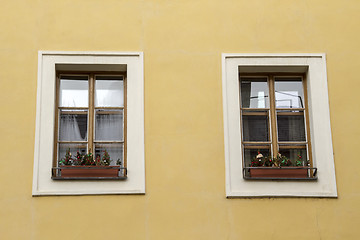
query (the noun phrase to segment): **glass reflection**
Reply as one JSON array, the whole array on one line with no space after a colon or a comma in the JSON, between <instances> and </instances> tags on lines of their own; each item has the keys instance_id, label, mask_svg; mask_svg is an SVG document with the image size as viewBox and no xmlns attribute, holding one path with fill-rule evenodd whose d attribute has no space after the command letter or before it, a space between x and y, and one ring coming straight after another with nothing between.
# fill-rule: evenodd
<instances>
[{"instance_id":1,"label":"glass reflection","mask_svg":"<svg viewBox=\"0 0 360 240\"><path fill-rule=\"evenodd\" d=\"M121 76L97 76L96 78L95 89L95 106L98 107L123 107L124 105L124 86L123 77Z\"/></svg>"},{"instance_id":2,"label":"glass reflection","mask_svg":"<svg viewBox=\"0 0 360 240\"><path fill-rule=\"evenodd\" d=\"M303 108L305 107L304 102L304 96L302 80L300 77L285 78L281 78L277 77L276 79L275 77L275 90L276 108Z\"/></svg>"},{"instance_id":3,"label":"glass reflection","mask_svg":"<svg viewBox=\"0 0 360 240\"><path fill-rule=\"evenodd\" d=\"M88 107L88 77L86 76L61 76L60 83L59 102L59 106L62 107Z\"/></svg>"},{"instance_id":4,"label":"glass reflection","mask_svg":"<svg viewBox=\"0 0 360 240\"><path fill-rule=\"evenodd\" d=\"M269 93L267 81L267 78L243 78L245 77L241 78L241 99L242 107L245 108L268 108L269 106Z\"/></svg>"}]
</instances>

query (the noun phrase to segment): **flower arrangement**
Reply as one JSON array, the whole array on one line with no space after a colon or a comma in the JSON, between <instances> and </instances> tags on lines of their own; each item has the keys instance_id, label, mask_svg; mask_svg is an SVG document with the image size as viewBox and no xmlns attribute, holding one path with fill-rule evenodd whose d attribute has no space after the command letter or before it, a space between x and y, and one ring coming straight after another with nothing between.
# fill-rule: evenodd
<instances>
[{"instance_id":1,"label":"flower arrangement","mask_svg":"<svg viewBox=\"0 0 360 240\"><path fill-rule=\"evenodd\" d=\"M306 160L305 162L302 158L300 154L298 154L294 164L293 163L290 159L285 156L278 153L276 157L266 156L265 158L258 150L258 153L253 159L250 165L250 167L283 167L292 166L294 165L299 167L302 166L308 166L309 164L310 163Z\"/></svg>"},{"instance_id":2,"label":"flower arrangement","mask_svg":"<svg viewBox=\"0 0 360 240\"><path fill-rule=\"evenodd\" d=\"M94 160L93 154L90 152L86 154L81 154L78 150L75 157L76 158L73 158L69 148L68 150L67 148L64 158L60 159L59 161L59 165L62 166L66 165L69 166L109 166L112 161L109 154L106 149L103 151L103 155L102 158L99 154Z\"/></svg>"},{"instance_id":3,"label":"flower arrangement","mask_svg":"<svg viewBox=\"0 0 360 240\"><path fill-rule=\"evenodd\" d=\"M110 164L112 160L111 161L110 156L106 150L105 148L104 153L102 159L101 157L100 165L104 165L106 166L110 165Z\"/></svg>"},{"instance_id":4,"label":"flower arrangement","mask_svg":"<svg viewBox=\"0 0 360 240\"><path fill-rule=\"evenodd\" d=\"M59 165L73 165L73 159L69 148L66 152L65 157L59 160Z\"/></svg>"}]
</instances>

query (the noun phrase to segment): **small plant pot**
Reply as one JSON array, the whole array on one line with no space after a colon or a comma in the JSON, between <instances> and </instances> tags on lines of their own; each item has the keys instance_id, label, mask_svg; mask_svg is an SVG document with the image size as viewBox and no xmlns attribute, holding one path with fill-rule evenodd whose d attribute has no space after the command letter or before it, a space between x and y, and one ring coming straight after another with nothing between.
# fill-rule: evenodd
<instances>
[{"instance_id":1,"label":"small plant pot","mask_svg":"<svg viewBox=\"0 0 360 240\"><path fill-rule=\"evenodd\" d=\"M307 178L308 176L308 169L304 168L289 168L285 167L279 168L270 167L268 168L251 168L250 171L250 177L257 178Z\"/></svg>"}]
</instances>

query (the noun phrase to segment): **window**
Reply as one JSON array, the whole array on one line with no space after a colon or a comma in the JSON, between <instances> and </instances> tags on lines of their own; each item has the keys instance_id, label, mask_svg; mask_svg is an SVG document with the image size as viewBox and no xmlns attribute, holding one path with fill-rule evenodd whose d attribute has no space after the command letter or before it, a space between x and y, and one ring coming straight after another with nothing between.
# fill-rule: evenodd
<instances>
[{"instance_id":1,"label":"window","mask_svg":"<svg viewBox=\"0 0 360 240\"><path fill-rule=\"evenodd\" d=\"M35 143L34 156L33 195L77 195L100 194L145 194L144 123L144 93L143 54L136 52L62 52L40 51L39 56ZM113 161L103 168L109 169L113 168L117 171L115 179L124 178L120 181L108 181L98 180L102 177L78 175L69 178L65 181L56 181L65 175L59 173L57 167L67 167L58 164L58 161L63 159L69 149L73 157L78 153L83 155L91 152L96 157L100 156L101 160L105 150ZM95 168L102 168L102 166L95 166ZM77 179L84 177L81 181ZM55 172L51 169L55 168Z\"/></svg>"},{"instance_id":2,"label":"window","mask_svg":"<svg viewBox=\"0 0 360 240\"><path fill-rule=\"evenodd\" d=\"M126 169L126 154L124 154L126 147L126 137L124 133L126 129L126 106L125 102L126 90L126 72L94 73L89 74L68 72L57 72L57 90L55 120L54 159L53 164L52 179L68 180L73 179L125 179L127 174Z\"/></svg>"},{"instance_id":3,"label":"window","mask_svg":"<svg viewBox=\"0 0 360 240\"><path fill-rule=\"evenodd\" d=\"M222 54L222 73L224 128L225 164L226 176L226 197L296 196L303 197L337 197L334 162L332 145L325 54ZM315 181L271 180L252 181L245 179L250 177L249 173L245 171L252 158L258 154L259 149L263 156L270 155L275 156L278 151L294 161L294 155L298 154L311 161L309 168L317 169ZM307 170L308 178L313 177L315 170Z\"/></svg>"},{"instance_id":4,"label":"window","mask_svg":"<svg viewBox=\"0 0 360 240\"><path fill-rule=\"evenodd\" d=\"M307 100L306 78L306 74L287 73L283 74L279 73L263 74L251 73L241 73L239 78L240 80L240 107L242 130L243 168L243 177L246 179L281 179L316 180L316 169L311 167L312 165L311 145L309 128Z\"/></svg>"}]
</instances>

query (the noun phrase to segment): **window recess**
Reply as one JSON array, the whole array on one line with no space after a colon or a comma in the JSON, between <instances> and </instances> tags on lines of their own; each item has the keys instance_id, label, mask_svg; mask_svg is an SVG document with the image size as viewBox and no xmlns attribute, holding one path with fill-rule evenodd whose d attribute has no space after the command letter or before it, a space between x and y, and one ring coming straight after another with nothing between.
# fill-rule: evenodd
<instances>
[{"instance_id":1,"label":"window recess","mask_svg":"<svg viewBox=\"0 0 360 240\"><path fill-rule=\"evenodd\" d=\"M54 150L52 174L52 179L57 180L88 180L111 179L115 180L126 179L127 175L126 142L126 72L62 72L58 71L56 82L56 101L54 143Z\"/></svg>"},{"instance_id":2,"label":"window recess","mask_svg":"<svg viewBox=\"0 0 360 240\"><path fill-rule=\"evenodd\" d=\"M243 161L243 178L254 180L258 179L301 180L316 180L317 169L313 167L308 114L306 80L305 74L279 73L262 74L250 73L241 73L239 77L240 83L240 111L241 138Z\"/></svg>"}]
</instances>

